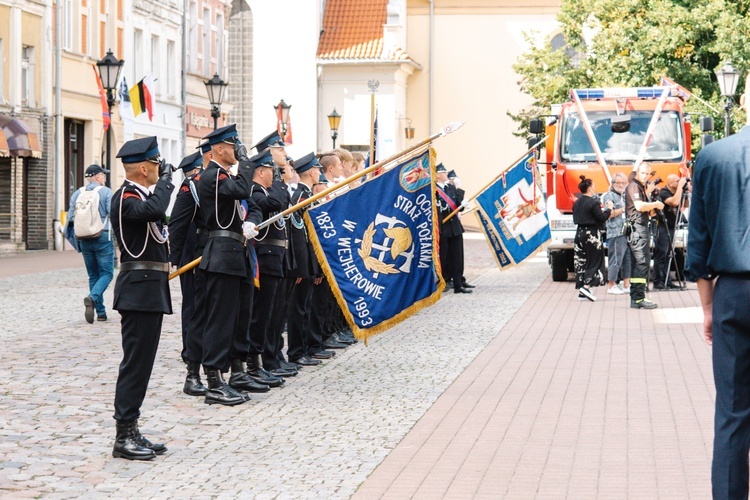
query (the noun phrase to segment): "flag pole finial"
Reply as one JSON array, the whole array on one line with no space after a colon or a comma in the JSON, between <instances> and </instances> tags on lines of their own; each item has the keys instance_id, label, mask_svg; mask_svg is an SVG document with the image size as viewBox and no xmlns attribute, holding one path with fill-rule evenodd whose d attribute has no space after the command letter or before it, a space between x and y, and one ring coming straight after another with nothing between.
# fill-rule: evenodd
<instances>
[{"instance_id":1,"label":"flag pole finial","mask_svg":"<svg viewBox=\"0 0 750 500\"><path fill-rule=\"evenodd\" d=\"M464 125L465 122L461 121L456 121L458 122L452 122L446 125L442 128L441 127L440 132L441 136L445 136L457 130Z\"/></svg>"}]
</instances>

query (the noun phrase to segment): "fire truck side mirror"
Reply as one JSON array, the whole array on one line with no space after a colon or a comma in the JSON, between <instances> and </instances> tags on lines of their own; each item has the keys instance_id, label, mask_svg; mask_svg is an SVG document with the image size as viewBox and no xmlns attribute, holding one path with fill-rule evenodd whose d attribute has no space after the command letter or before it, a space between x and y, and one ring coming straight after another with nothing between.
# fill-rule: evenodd
<instances>
[{"instance_id":1,"label":"fire truck side mirror","mask_svg":"<svg viewBox=\"0 0 750 500\"><path fill-rule=\"evenodd\" d=\"M527 141L527 149L531 149L535 146L536 146L539 141L539 137L530 137ZM540 150L542 145L537 147L536 152L536 156L538 160L540 156Z\"/></svg>"},{"instance_id":2,"label":"fire truck side mirror","mask_svg":"<svg viewBox=\"0 0 750 500\"><path fill-rule=\"evenodd\" d=\"M531 134L538 135L544 133L544 125L543 120L539 118L536 118L529 121L529 129Z\"/></svg>"},{"instance_id":3,"label":"fire truck side mirror","mask_svg":"<svg viewBox=\"0 0 750 500\"><path fill-rule=\"evenodd\" d=\"M701 136L701 147L705 147L707 145L713 142L714 142L714 136L711 134L705 134Z\"/></svg>"},{"instance_id":4,"label":"fire truck side mirror","mask_svg":"<svg viewBox=\"0 0 750 500\"><path fill-rule=\"evenodd\" d=\"M712 132L714 129L714 122L713 117L709 116L701 116L699 120L700 131L704 133L708 132Z\"/></svg>"}]
</instances>

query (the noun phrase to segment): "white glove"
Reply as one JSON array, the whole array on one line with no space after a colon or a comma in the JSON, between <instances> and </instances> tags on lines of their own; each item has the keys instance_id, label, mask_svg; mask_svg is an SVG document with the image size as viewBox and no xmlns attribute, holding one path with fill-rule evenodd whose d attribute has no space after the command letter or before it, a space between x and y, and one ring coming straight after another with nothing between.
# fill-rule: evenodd
<instances>
[{"instance_id":1,"label":"white glove","mask_svg":"<svg viewBox=\"0 0 750 500\"><path fill-rule=\"evenodd\" d=\"M462 199L461 205L460 203L461 208L466 208L469 204L470 203L469 201L464 199L463 201Z\"/></svg>"},{"instance_id":2,"label":"white glove","mask_svg":"<svg viewBox=\"0 0 750 500\"><path fill-rule=\"evenodd\" d=\"M256 225L252 222L244 222L242 225L243 235L248 239L252 239L260 233L256 229Z\"/></svg>"},{"instance_id":3,"label":"white glove","mask_svg":"<svg viewBox=\"0 0 750 500\"><path fill-rule=\"evenodd\" d=\"M458 189L461 188L461 180L457 177L456 176L453 180L453 182L454 186Z\"/></svg>"}]
</instances>

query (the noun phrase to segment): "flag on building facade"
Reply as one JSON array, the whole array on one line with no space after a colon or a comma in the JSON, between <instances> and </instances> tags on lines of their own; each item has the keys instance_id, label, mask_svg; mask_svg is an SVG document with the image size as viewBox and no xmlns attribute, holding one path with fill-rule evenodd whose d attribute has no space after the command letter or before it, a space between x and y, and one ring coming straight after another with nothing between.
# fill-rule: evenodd
<instances>
[{"instance_id":1,"label":"flag on building facade","mask_svg":"<svg viewBox=\"0 0 750 500\"><path fill-rule=\"evenodd\" d=\"M150 121L153 117L153 109L154 105L153 100L154 81L152 76L146 76L129 90L129 94L134 118L145 112L147 113Z\"/></svg>"},{"instance_id":2,"label":"flag on building facade","mask_svg":"<svg viewBox=\"0 0 750 500\"><path fill-rule=\"evenodd\" d=\"M133 110L131 105L130 96L125 76L122 76L119 87L118 91L118 95L120 100L119 111L121 118L126 119L133 119L134 117Z\"/></svg>"},{"instance_id":3,"label":"flag on building facade","mask_svg":"<svg viewBox=\"0 0 750 500\"><path fill-rule=\"evenodd\" d=\"M495 234L496 240L488 236L491 247L496 248L497 242L501 244L505 256L510 261L510 265L517 265L525 259L539 251L551 237L548 218L534 152L533 151L505 172L498 179L475 198L481 217L479 221ZM509 267L509 265L500 265L503 257L496 255L501 269Z\"/></svg>"},{"instance_id":4,"label":"flag on building facade","mask_svg":"<svg viewBox=\"0 0 750 500\"><path fill-rule=\"evenodd\" d=\"M355 335L361 339L366 339L399 323L421 309L436 303L445 285L439 269L434 178L429 149L417 156L403 162L371 180L307 211L305 218L311 241L334 295Z\"/></svg>"},{"instance_id":5,"label":"flag on building facade","mask_svg":"<svg viewBox=\"0 0 750 500\"><path fill-rule=\"evenodd\" d=\"M94 71L99 93L102 109L102 116L103 128L106 132L108 130L111 123L111 119L108 105L106 92L104 88L97 69L96 66L91 65Z\"/></svg>"}]
</instances>

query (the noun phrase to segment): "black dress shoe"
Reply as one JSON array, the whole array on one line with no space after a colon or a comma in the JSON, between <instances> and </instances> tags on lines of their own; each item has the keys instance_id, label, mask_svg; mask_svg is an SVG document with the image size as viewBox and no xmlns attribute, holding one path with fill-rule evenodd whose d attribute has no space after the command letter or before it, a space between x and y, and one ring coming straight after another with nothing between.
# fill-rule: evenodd
<instances>
[{"instance_id":1,"label":"black dress shoe","mask_svg":"<svg viewBox=\"0 0 750 500\"><path fill-rule=\"evenodd\" d=\"M459 293L469 294L473 291L467 288L460 287L454 289L454 293L458 294Z\"/></svg>"},{"instance_id":2,"label":"black dress shoe","mask_svg":"<svg viewBox=\"0 0 750 500\"><path fill-rule=\"evenodd\" d=\"M332 339L339 343L344 344L345 344L346 346L354 344L356 340L350 337L344 332L337 332L339 333L334 333L331 338Z\"/></svg>"},{"instance_id":3,"label":"black dress shoe","mask_svg":"<svg viewBox=\"0 0 750 500\"><path fill-rule=\"evenodd\" d=\"M302 365L297 364L295 363L291 363L285 360L279 360L280 367L283 369L292 370L298 371L303 368Z\"/></svg>"},{"instance_id":4,"label":"black dress shoe","mask_svg":"<svg viewBox=\"0 0 750 500\"><path fill-rule=\"evenodd\" d=\"M660 283L656 283L653 285L653 289L656 290L665 290L666 288L664 284Z\"/></svg>"},{"instance_id":5,"label":"black dress shoe","mask_svg":"<svg viewBox=\"0 0 750 500\"><path fill-rule=\"evenodd\" d=\"M314 359L325 360L335 357L335 353L331 351L322 350L311 354L309 357Z\"/></svg>"},{"instance_id":6,"label":"black dress shoe","mask_svg":"<svg viewBox=\"0 0 750 500\"><path fill-rule=\"evenodd\" d=\"M476 288L476 286L468 284L466 281L464 281L461 286L464 288L468 288L471 289Z\"/></svg>"},{"instance_id":7,"label":"black dress shoe","mask_svg":"<svg viewBox=\"0 0 750 500\"><path fill-rule=\"evenodd\" d=\"M322 363L323 362L317 359L311 359L311 358L307 356L303 356L299 358L293 360L290 362L303 366L314 366L318 365Z\"/></svg>"},{"instance_id":8,"label":"black dress shoe","mask_svg":"<svg viewBox=\"0 0 750 500\"><path fill-rule=\"evenodd\" d=\"M345 349L348 345L336 341L333 336L327 340L323 343L323 347L326 349Z\"/></svg>"},{"instance_id":9,"label":"black dress shoe","mask_svg":"<svg viewBox=\"0 0 750 500\"><path fill-rule=\"evenodd\" d=\"M679 285L672 282L670 282L667 284L667 288L670 290L678 290L682 289L682 286Z\"/></svg>"},{"instance_id":10,"label":"black dress shoe","mask_svg":"<svg viewBox=\"0 0 750 500\"><path fill-rule=\"evenodd\" d=\"M284 378L297 376L298 372L296 370L281 368L275 369L269 370L270 374L276 377L280 377Z\"/></svg>"}]
</instances>

